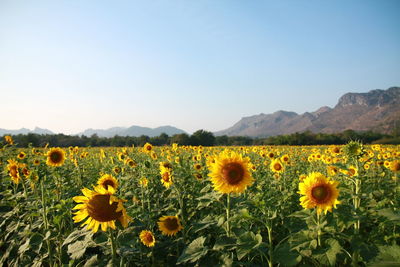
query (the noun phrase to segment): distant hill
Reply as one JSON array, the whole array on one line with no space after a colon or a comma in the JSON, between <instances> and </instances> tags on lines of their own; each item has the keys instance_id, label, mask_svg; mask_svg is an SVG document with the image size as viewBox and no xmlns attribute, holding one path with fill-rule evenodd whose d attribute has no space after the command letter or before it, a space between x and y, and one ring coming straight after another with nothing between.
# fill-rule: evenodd
<instances>
[{"instance_id":1,"label":"distant hill","mask_svg":"<svg viewBox=\"0 0 400 267\"><path fill-rule=\"evenodd\" d=\"M155 128L151 128L138 126L132 126L127 128L125 127L115 127L107 129L89 129L77 134L80 135L90 136L96 133L100 137L114 137L115 135L122 136L138 136L145 135L151 137L158 136L163 133L165 133L170 136L177 134L186 133L186 132L182 130L172 126L163 126Z\"/></svg>"},{"instance_id":2,"label":"distant hill","mask_svg":"<svg viewBox=\"0 0 400 267\"><path fill-rule=\"evenodd\" d=\"M364 93L348 93L342 96L334 108L322 107L314 112L307 112L300 115L294 112L280 111L270 114L261 114L243 118L231 127L215 133L217 135L261 137L265 137L286 134L291 134L297 132L303 132L308 130L317 133L330 133L341 132L348 129L359 131L365 131L370 130L383 133L390 133L396 126L400 125L400 87L392 87L386 90L377 89Z\"/></svg>"},{"instance_id":3,"label":"distant hill","mask_svg":"<svg viewBox=\"0 0 400 267\"><path fill-rule=\"evenodd\" d=\"M8 134L12 135L25 134L31 133L38 134L54 134L53 132L47 129L43 129L38 127L36 127L32 130L26 128L22 128L17 130L0 129L0 136L6 135Z\"/></svg>"}]
</instances>

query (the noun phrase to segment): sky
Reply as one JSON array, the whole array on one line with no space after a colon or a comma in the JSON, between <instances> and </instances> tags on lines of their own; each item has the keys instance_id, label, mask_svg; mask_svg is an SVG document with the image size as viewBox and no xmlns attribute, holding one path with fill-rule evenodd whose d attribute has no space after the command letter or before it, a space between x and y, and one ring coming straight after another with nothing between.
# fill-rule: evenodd
<instances>
[{"instance_id":1,"label":"sky","mask_svg":"<svg viewBox=\"0 0 400 267\"><path fill-rule=\"evenodd\" d=\"M130 1L74 0L56 1L0 0L0 128L11 129L42 127L57 133L74 134L89 128L102 129L119 126L125 128L133 125L152 127L171 125L191 133L200 129L215 131L226 129L244 117L283 110L301 113L314 111L323 106L334 107L340 96L348 92L367 92L373 89L386 89L392 86L400 86L400 0L337 0L333 1L313 0L240 1L236 0L164 0Z\"/></svg>"}]
</instances>

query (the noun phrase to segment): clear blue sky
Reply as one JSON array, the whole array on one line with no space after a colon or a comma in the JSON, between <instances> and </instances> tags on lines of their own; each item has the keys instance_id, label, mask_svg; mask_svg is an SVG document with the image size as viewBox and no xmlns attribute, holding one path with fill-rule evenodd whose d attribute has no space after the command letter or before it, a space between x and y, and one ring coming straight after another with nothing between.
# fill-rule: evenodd
<instances>
[{"instance_id":1,"label":"clear blue sky","mask_svg":"<svg viewBox=\"0 0 400 267\"><path fill-rule=\"evenodd\" d=\"M104 128L136 125L150 127L173 125L190 133L199 129L215 131L229 127L245 116L284 110L300 113L314 111L324 105L333 107L341 95L347 92L366 92L372 89L383 89L400 85L400 0L318 1L309 0L243 1L228 0L187 1L118 1L75 0L55 1L0 1L0 128L12 129L40 127L69 134L80 132L87 128Z\"/></svg>"}]
</instances>

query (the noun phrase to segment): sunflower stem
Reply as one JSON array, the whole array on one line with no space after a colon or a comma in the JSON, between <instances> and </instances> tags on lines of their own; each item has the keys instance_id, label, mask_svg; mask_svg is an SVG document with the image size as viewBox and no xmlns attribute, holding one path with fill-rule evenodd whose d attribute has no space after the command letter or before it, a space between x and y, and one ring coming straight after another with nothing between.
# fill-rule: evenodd
<instances>
[{"instance_id":1,"label":"sunflower stem","mask_svg":"<svg viewBox=\"0 0 400 267\"><path fill-rule=\"evenodd\" d=\"M320 221L320 214L317 209L317 247L320 247L321 245L321 239L320 235L321 237Z\"/></svg>"},{"instance_id":2,"label":"sunflower stem","mask_svg":"<svg viewBox=\"0 0 400 267\"><path fill-rule=\"evenodd\" d=\"M230 193L228 193L227 196L227 202L226 213L227 227L226 232L227 230L227 236L230 237L230 220L229 222L231 209L230 200Z\"/></svg>"},{"instance_id":3,"label":"sunflower stem","mask_svg":"<svg viewBox=\"0 0 400 267\"><path fill-rule=\"evenodd\" d=\"M267 226L268 233L269 247L269 256L268 263L269 267L272 267L273 265L273 251L272 234L272 221L271 224Z\"/></svg>"},{"instance_id":4,"label":"sunflower stem","mask_svg":"<svg viewBox=\"0 0 400 267\"><path fill-rule=\"evenodd\" d=\"M141 187L141 201L142 211L145 212L144 197L144 189L142 184Z\"/></svg>"},{"instance_id":5,"label":"sunflower stem","mask_svg":"<svg viewBox=\"0 0 400 267\"><path fill-rule=\"evenodd\" d=\"M117 262L116 264L116 247L114 235L112 230L110 226L109 231L109 235L111 243L112 262L113 266L116 266Z\"/></svg>"},{"instance_id":6,"label":"sunflower stem","mask_svg":"<svg viewBox=\"0 0 400 267\"><path fill-rule=\"evenodd\" d=\"M43 179L40 179L41 198L42 206L42 214L45 228L46 234L47 232L49 227L48 224L47 214L45 198L44 194L44 190ZM53 266L52 261L52 251L49 238L48 240L47 238L46 242L48 250L49 264L49 266Z\"/></svg>"}]
</instances>

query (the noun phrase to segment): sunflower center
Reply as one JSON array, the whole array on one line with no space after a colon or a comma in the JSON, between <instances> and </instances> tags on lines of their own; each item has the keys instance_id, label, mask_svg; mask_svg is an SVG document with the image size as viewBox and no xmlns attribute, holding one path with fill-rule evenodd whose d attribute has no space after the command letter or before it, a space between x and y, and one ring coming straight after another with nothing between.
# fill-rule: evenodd
<instances>
[{"instance_id":1,"label":"sunflower center","mask_svg":"<svg viewBox=\"0 0 400 267\"><path fill-rule=\"evenodd\" d=\"M107 180L102 183L102 184L105 189L108 189L108 185L114 188L116 187L113 181L109 180Z\"/></svg>"},{"instance_id":2,"label":"sunflower center","mask_svg":"<svg viewBox=\"0 0 400 267\"><path fill-rule=\"evenodd\" d=\"M106 222L110 221L115 220L122 216L122 211L116 212L118 205L118 203L114 202L110 205L109 200L110 202L110 195L96 195L90 199L88 203L87 209L90 216L94 219L99 222Z\"/></svg>"},{"instance_id":3,"label":"sunflower center","mask_svg":"<svg viewBox=\"0 0 400 267\"><path fill-rule=\"evenodd\" d=\"M280 171L282 168L281 164L277 163L275 164L274 165L274 169L278 171Z\"/></svg>"},{"instance_id":4,"label":"sunflower center","mask_svg":"<svg viewBox=\"0 0 400 267\"><path fill-rule=\"evenodd\" d=\"M168 172L166 172L162 175L162 179L166 182L169 182L170 180L170 176Z\"/></svg>"},{"instance_id":5,"label":"sunflower center","mask_svg":"<svg viewBox=\"0 0 400 267\"><path fill-rule=\"evenodd\" d=\"M399 162L395 162L393 165L393 171L399 171L400 169L400 163Z\"/></svg>"},{"instance_id":6,"label":"sunflower center","mask_svg":"<svg viewBox=\"0 0 400 267\"><path fill-rule=\"evenodd\" d=\"M154 239L153 238L152 234L148 232L147 232L144 237L145 241L148 243L152 243Z\"/></svg>"},{"instance_id":7,"label":"sunflower center","mask_svg":"<svg viewBox=\"0 0 400 267\"><path fill-rule=\"evenodd\" d=\"M17 165L16 167L15 165L11 167L10 171L10 175L14 177L16 177L18 174Z\"/></svg>"},{"instance_id":8,"label":"sunflower center","mask_svg":"<svg viewBox=\"0 0 400 267\"><path fill-rule=\"evenodd\" d=\"M241 164L237 163L233 162L235 163L229 163L225 165L222 169L222 175L224 179L229 183L227 184L235 185L239 183L243 180L244 174L244 170Z\"/></svg>"},{"instance_id":9,"label":"sunflower center","mask_svg":"<svg viewBox=\"0 0 400 267\"><path fill-rule=\"evenodd\" d=\"M164 225L168 230L173 231L177 230L179 228L178 221L176 218L167 218L166 220L165 218Z\"/></svg>"},{"instance_id":10,"label":"sunflower center","mask_svg":"<svg viewBox=\"0 0 400 267\"><path fill-rule=\"evenodd\" d=\"M57 151L58 152L53 152L50 154L50 158L53 163L57 163L61 162L62 158L62 157L61 153Z\"/></svg>"},{"instance_id":11,"label":"sunflower center","mask_svg":"<svg viewBox=\"0 0 400 267\"><path fill-rule=\"evenodd\" d=\"M323 203L329 198L330 192L329 188L327 186L323 185L320 185L313 188L311 193L313 198L315 199L317 203Z\"/></svg>"}]
</instances>

